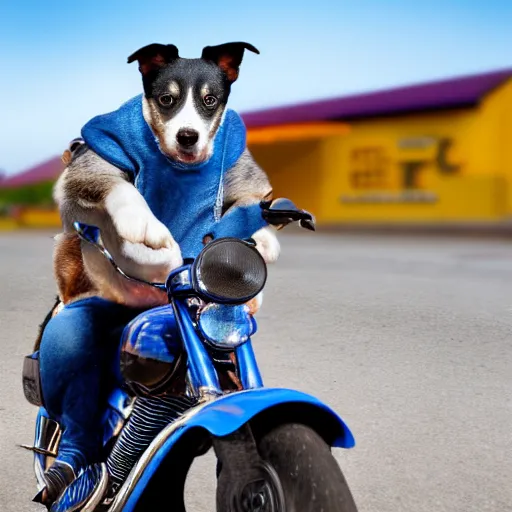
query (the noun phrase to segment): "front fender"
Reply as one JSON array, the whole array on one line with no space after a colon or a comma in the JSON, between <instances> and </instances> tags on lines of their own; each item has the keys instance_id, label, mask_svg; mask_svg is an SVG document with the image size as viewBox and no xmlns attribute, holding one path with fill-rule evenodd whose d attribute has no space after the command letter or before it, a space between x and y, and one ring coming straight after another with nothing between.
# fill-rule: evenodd
<instances>
[{"instance_id":1,"label":"front fender","mask_svg":"<svg viewBox=\"0 0 512 512\"><path fill-rule=\"evenodd\" d=\"M261 388L238 392L221 397L213 401L201 404L188 411L179 419L167 426L157 437L138 462L127 481L120 490L110 512L127 512L132 511L148 483L163 461L185 433L193 429L204 429L213 437L224 437L236 431L249 421L255 419L258 415L284 412L279 419L285 422L287 418L287 407L294 406L296 410L306 410L313 426L322 423L331 423L330 444L334 447L351 448L356 444L352 433L340 417L324 403L312 396L298 391L274 388ZM287 420L294 421L293 416ZM315 423L312 418L319 420Z\"/></svg>"},{"instance_id":2,"label":"front fender","mask_svg":"<svg viewBox=\"0 0 512 512\"><path fill-rule=\"evenodd\" d=\"M336 426L331 446L343 448L352 448L355 444L354 437L344 421L331 409L325 404L313 396L294 390L275 388L258 388L239 392L227 395L210 403L191 419L187 424L187 428L200 427L208 431L212 436L221 437L231 434L259 414L270 409L276 409L287 404L293 404L311 406L333 419Z\"/></svg>"}]
</instances>

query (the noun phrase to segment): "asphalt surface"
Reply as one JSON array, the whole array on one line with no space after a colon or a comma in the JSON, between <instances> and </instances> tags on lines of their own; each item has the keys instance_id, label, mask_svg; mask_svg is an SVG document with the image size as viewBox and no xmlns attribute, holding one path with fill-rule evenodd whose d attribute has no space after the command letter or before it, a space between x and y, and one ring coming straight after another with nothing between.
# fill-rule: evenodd
<instances>
[{"instance_id":1,"label":"asphalt surface","mask_svg":"<svg viewBox=\"0 0 512 512\"><path fill-rule=\"evenodd\" d=\"M358 444L354 450L335 452L362 512L512 512L512 241L470 240L395 236L292 234L283 237L283 257L271 271L255 344L266 385L296 388L319 396L339 412L353 430ZM22 357L29 352L38 326L51 304L55 290L51 274L51 238L48 234L0 234L0 512L24 512L41 510L29 502L35 490L30 454L16 447L17 443L31 443L35 409L23 400L20 377ZM213 512L214 470L210 454L196 463L187 488L191 512Z\"/></svg>"}]
</instances>

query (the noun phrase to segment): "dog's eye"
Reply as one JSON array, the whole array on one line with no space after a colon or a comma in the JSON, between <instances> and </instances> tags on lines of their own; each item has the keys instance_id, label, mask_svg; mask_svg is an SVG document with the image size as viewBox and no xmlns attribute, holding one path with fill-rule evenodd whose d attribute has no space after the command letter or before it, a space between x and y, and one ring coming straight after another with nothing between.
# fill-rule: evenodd
<instances>
[{"instance_id":1,"label":"dog's eye","mask_svg":"<svg viewBox=\"0 0 512 512\"><path fill-rule=\"evenodd\" d=\"M206 95L203 100L206 107L210 108L214 108L217 104L218 101L216 97L212 95Z\"/></svg>"},{"instance_id":2,"label":"dog's eye","mask_svg":"<svg viewBox=\"0 0 512 512\"><path fill-rule=\"evenodd\" d=\"M173 104L174 100L173 96L169 94L164 94L159 97L158 100L161 105L165 107L169 107Z\"/></svg>"}]
</instances>

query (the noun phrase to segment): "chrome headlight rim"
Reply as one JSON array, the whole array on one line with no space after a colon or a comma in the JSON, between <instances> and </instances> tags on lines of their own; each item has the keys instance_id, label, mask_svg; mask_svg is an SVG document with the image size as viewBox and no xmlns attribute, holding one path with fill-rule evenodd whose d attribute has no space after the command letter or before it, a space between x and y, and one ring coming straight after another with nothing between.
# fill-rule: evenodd
<instances>
[{"instance_id":1,"label":"chrome headlight rim","mask_svg":"<svg viewBox=\"0 0 512 512\"><path fill-rule=\"evenodd\" d=\"M268 274L267 270L267 266L263 258L257 249L252 245L238 238L224 237L210 242L201 252L195 260L191 267L190 272L192 286L196 294L209 303L213 303L231 305L241 305L255 298L263 289L266 283ZM220 245L231 244L238 247L246 252L246 256L253 258L252 262L256 265L255 272L259 272L258 276L254 274L255 281L259 281L253 291L242 296L234 297L229 297L215 292L204 282L211 277L206 275L202 267L206 257L210 256L211 252L220 246ZM239 271L244 270L239 267Z\"/></svg>"}]
</instances>

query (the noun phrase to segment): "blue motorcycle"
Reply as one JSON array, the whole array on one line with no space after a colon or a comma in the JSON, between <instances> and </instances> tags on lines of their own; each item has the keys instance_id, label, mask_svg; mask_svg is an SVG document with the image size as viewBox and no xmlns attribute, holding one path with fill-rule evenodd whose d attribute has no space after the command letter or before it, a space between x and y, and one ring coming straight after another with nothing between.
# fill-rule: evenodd
<instances>
[{"instance_id":1,"label":"blue motorcycle","mask_svg":"<svg viewBox=\"0 0 512 512\"><path fill-rule=\"evenodd\" d=\"M196 259L171 272L165 284L145 283L167 291L169 304L143 312L124 329L119 352L119 380L124 385L111 393L104 417L104 460L108 468L109 482L80 510L117 512L154 511L185 512L184 491L186 477L193 460L213 448L217 459L217 479L216 508L218 512L356 512L357 508L341 471L331 452L331 448L351 448L355 445L353 435L340 417L326 405L312 396L293 390L264 387L251 342L257 326L246 304L261 292L267 279L266 264L251 240L220 238L207 244ZM26 398L39 406L33 450L35 472L40 489L43 485L42 475L51 464L57 452L61 429L37 399L37 383L30 369L23 374ZM288 200L261 204L267 223L282 226L297 220L304 228L315 229L311 215L297 208ZM141 281L122 272L102 243L99 228L75 222L75 228L82 239L96 247L126 279ZM27 358L26 364L37 361L36 353Z\"/></svg>"}]
</instances>

